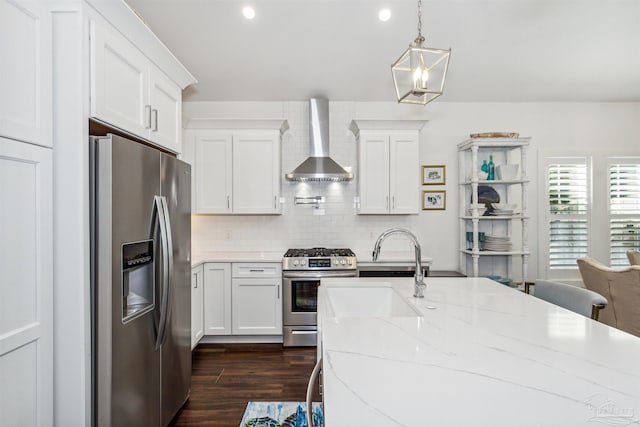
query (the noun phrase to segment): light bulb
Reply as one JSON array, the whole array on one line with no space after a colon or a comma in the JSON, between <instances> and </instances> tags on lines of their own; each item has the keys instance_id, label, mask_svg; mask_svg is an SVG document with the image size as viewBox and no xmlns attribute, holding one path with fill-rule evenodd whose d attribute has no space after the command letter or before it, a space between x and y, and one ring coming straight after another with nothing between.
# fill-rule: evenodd
<instances>
[{"instance_id":1,"label":"light bulb","mask_svg":"<svg viewBox=\"0 0 640 427\"><path fill-rule=\"evenodd\" d=\"M244 8L242 12L244 17L247 19L252 20L255 16L255 10L251 7L248 6Z\"/></svg>"},{"instance_id":2,"label":"light bulb","mask_svg":"<svg viewBox=\"0 0 640 427\"><path fill-rule=\"evenodd\" d=\"M391 16L391 11L388 9L381 9L379 12L379 20L383 22L385 22L389 20Z\"/></svg>"},{"instance_id":3,"label":"light bulb","mask_svg":"<svg viewBox=\"0 0 640 427\"><path fill-rule=\"evenodd\" d=\"M429 76L429 72L427 68L416 67L413 73L413 85L414 89L426 89Z\"/></svg>"}]
</instances>

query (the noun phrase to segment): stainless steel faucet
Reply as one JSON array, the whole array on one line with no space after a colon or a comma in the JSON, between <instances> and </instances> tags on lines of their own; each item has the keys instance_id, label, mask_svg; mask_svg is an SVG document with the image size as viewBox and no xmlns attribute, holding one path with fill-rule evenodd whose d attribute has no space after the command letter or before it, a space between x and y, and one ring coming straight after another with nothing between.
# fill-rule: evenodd
<instances>
[{"instance_id":1,"label":"stainless steel faucet","mask_svg":"<svg viewBox=\"0 0 640 427\"><path fill-rule=\"evenodd\" d=\"M382 242L389 236L395 234L402 234L408 237L413 243L415 251L415 284L414 297L419 298L423 298L426 285L424 282L423 272L421 262L421 247L415 235L408 230L403 228L392 228L383 232L376 240L372 256L374 262L377 261L380 251Z\"/></svg>"}]
</instances>

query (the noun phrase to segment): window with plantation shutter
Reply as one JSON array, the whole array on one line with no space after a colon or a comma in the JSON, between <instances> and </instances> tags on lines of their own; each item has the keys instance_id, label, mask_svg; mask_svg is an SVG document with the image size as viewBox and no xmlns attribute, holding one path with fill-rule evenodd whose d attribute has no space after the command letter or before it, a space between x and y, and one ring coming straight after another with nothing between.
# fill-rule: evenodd
<instances>
[{"instance_id":1,"label":"window with plantation shutter","mask_svg":"<svg viewBox=\"0 0 640 427\"><path fill-rule=\"evenodd\" d=\"M588 213L589 208L588 173L586 161L580 163L553 163L548 166L548 210L549 229L549 268L554 269L577 269L576 260L588 255L589 235Z\"/></svg>"},{"instance_id":2,"label":"window with plantation shutter","mask_svg":"<svg viewBox=\"0 0 640 427\"><path fill-rule=\"evenodd\" d=\"M627 250L640 250L640 159L635 159L636 162L614 163L609 166L609 214L610 248L610 266L625 266L629 265L626 254Z\"/></svg>"}]
</instances>

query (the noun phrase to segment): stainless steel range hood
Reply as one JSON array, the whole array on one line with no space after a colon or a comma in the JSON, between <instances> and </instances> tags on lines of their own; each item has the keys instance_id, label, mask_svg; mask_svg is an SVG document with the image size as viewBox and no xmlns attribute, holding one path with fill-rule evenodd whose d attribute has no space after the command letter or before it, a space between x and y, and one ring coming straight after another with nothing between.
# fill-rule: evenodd
<instances>
[{"instance_id":1,"label":"stainless steel range hood","mask_svg":"<svg viewBox=\"0 0 640 427\"><path fill-rule=\"evenodd\" d=\"M352 179L353 175L344 169L332 159L329 156L329 105L327 99L313 98L309 102L309 124L310 156L290 173L286 174L285 178L290 181L347 181Z\"/></svg>"}]
</instances>

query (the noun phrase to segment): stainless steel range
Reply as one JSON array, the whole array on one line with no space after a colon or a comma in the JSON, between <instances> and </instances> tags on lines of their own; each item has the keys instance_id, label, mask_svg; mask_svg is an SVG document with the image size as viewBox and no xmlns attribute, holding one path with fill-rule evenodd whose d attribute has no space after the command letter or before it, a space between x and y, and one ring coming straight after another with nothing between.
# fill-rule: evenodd
<instances>
[{"instance_id":1,"label":"stainless steel range","mask_svg":"<svg viewBox=\"0 0 640 427\"><path fill-rule=\"evenodd\" d=\"M315 346L317 334L317 289L322 278L337 277L357 277L357 264L355 254L349 249L310 248L312 249L290 249L285 253L283 261L283 346Z\"/></svg>"}]
</instances>

